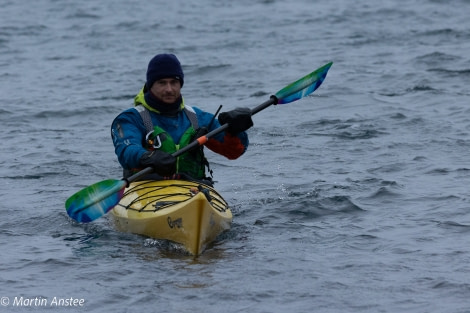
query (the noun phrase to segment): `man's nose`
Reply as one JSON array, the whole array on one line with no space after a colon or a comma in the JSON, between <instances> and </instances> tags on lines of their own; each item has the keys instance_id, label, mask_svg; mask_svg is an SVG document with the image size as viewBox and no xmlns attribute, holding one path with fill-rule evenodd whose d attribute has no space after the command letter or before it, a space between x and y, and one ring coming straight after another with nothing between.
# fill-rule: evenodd
<instances>
[{"instance_id":1,"label":"man's nose","mask_svg":"<svg viewBox=\"0 0 470 313\"><path fill-rule=\"evenodd\" d=\"M171 91L173 88L171 83L169 82L167 82L164 87L165 90L167 91Z\"/></svg>"}]
</instances>

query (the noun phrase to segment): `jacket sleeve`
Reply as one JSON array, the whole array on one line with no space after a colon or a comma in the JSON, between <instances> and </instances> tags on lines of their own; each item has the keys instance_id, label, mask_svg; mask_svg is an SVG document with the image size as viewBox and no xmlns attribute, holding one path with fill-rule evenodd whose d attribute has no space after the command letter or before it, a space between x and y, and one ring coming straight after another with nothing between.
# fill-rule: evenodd
<instances>
[{"instance_id":1,"label":"jacket sleeve","mask_svg":"<svg viewBox=\"0 0 470 313\"><path fill-rule=\"evenodd\" d=\"M206 142L206 147L214 152L224 156L231 160L236 159L245 153L249 144L248 136L246 132L242 132L234 136L225 132L222 132L209 139L207 143ZM198 119L201 127L203 126L208 127L213 117L213 114L199 110L198 108L194 108L198 115ZM213 123L209 130L209 132L221 126L217 119L214 119Z\"/></svg>"},{"instance_id":2,"label":"jacket sleeve","mask_svg":"<svg viewBox=\"0 0 470 313\"><path fill-rule=\"evenodd\" d=\"M123 168L128 169L139 168L139 161L141 157L146 151L142 144L145 138L145 129L142 120L138 111L132 108L125 111L118 115L113 122L111 128L111 134L117 157L119 162Z\"/></svg>"}]
</instances>

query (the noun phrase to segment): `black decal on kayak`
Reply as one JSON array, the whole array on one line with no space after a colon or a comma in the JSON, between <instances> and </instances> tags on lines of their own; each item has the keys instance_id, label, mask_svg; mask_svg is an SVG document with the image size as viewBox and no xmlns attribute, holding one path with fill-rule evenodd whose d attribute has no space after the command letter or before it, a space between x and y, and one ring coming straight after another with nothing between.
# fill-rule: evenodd
<instances>
[{"instance_id":1,"label":"black decal on kayak","mask_svg":"<svg viewBox=\"0 0 470 313\"><path fill-rule=\"evenodd\" d=\"M182 218L179 218L175 220L172 220L171 217L168 217L167 222L168 220L168 224L170 228L175 228L173 227L181 228L182 226Z\"/></svg>"}]
</instances>

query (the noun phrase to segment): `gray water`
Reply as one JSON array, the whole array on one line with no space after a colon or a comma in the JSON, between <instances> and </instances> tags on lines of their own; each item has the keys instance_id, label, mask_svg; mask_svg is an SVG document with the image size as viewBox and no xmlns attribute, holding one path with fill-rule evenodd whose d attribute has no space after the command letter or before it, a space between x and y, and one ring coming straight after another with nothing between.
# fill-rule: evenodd
<instances>
[{"instance_id":1,"label":"gray water","mask_svg":"<svg viewBox=\"0 0 470 313\"><path fill-rule=\"evenodd\" d=\"M2 142L0 146L0 243L1 247L0 282L1 312L408 312L470 312L470 201L467 190L470 183L470 89L470 0L359 1L338 0L260 1L142 1L0 0L0 122ZM183 92L186 103L214 112L221 103L226 110L240 106L255 107L283 87L328 62L334 62L326 81L313 95L293 103L268 108L253 117L256 126L249 130L251 145L245 155L234 162L208 152L217 182L216 187L231 205L234 213L233 227L199 258L190 257L171 244L115 231L105 217L84 226L73 222L65 214L64 202L71 194L98 181L122 177L110 137L110 123L120 111L129 107L144 82L147 63L154 54L164 52L174 52L182 62L186 77ZM70 307L54 305L60 300L81 305Z\"/></svg>"}]
</instances>

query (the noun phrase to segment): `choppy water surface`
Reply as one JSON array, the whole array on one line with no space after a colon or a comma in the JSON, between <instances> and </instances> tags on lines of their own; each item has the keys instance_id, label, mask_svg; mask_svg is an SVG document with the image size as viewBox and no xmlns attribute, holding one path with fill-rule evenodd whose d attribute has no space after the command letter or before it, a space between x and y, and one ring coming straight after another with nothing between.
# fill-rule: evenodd
<instances>
[{"instance_id":1,"label":"choppy water surface","mask_svg":"<svg viewBox=\"0 0 470 313\"><path fill-rule=\"evenodd\" d=\"M418 0L414 1L221 1L203 0L190 4L179 1L3 1L0 11L0 123L2 132L0 184L1 282L2 312L38 311L37 305L12 306L15 298L47 300L40 310L57 311L64 309L50 305L55 298L84 300L84 306L67 310L79 312L350 312L470 312L470 204L469 200L470 96L470 46L469 1ZM186 102L214 112L221 103L225 109L259 105L276 91L329 61L335 62L325 82L313 95L294 103L269 108L254 117L255 125L249 132L251 145L245 156L232 162L210 153L218 189L233 206L234 227L197 259L185 255L170 244L114 231L105 217L87 225L76 225L65 215L64 202L71 194L95 182L121 176L110 139L109 126L115 115L132 104L133 97L143 84L148 60L159 52L173 52L182 60L186 77L183 92Z\"/></svg>"}]
</instances>

